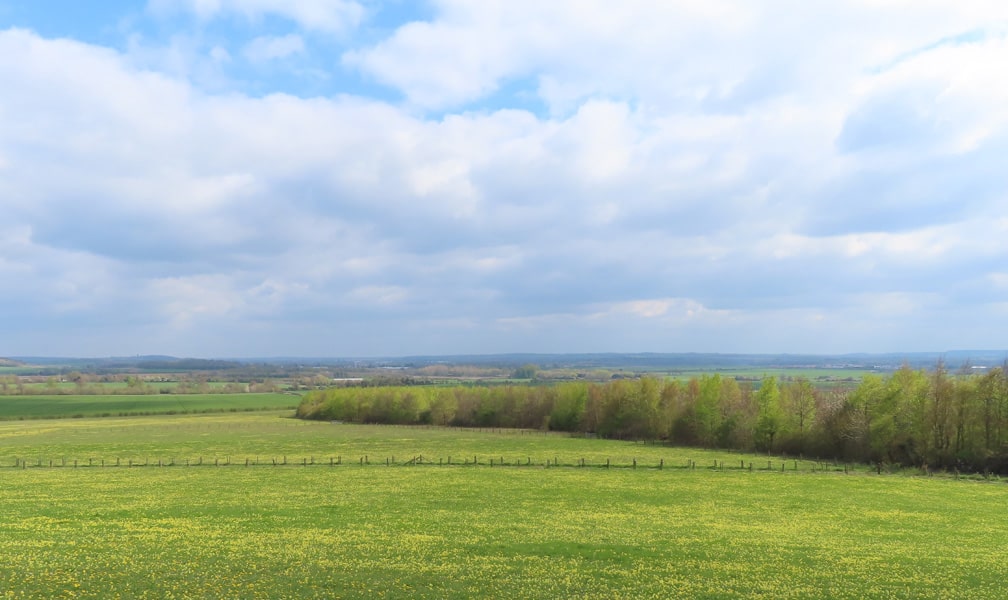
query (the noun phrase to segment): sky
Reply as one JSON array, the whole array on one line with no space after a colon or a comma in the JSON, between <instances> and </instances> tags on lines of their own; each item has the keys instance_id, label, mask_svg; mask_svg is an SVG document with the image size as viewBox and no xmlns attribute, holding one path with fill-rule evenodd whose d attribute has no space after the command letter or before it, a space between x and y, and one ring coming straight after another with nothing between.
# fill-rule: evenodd
<instances>
[{"instance_id":1,"label":"sky","mask_svg":"<svg viewBox=\"0 0 1008 600\"><path fill-rule=\"evenodd\" d=\"M844 353L1008 349L1008 4L1000 0L694 1L610 0L175 0L0 0L0 356L119 356L153 353L192 357L322 356L326 357L593 352Z\"/></svg>"}]
</instances>

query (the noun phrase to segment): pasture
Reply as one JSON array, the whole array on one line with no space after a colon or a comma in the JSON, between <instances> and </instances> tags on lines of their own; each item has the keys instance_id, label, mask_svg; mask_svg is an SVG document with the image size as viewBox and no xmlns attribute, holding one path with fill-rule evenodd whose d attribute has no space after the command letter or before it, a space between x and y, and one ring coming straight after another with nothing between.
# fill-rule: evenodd
<instances>
[{"instance_id":1,"label":"pasture","mask_svg":"<svg viewBox=\"0 0 1008 600\"><path fill-rule=\"evenodd\" d=\"M402 598L532 597L681 598L986 598L1000 595L1008 568L1008 526L1002 517L1008 490L1002 482L851 471L804 462L767 457L522 432L344 425L294 420L285 412L0 421L0 597L175 598Z\"/></svg>"}]
</instances>

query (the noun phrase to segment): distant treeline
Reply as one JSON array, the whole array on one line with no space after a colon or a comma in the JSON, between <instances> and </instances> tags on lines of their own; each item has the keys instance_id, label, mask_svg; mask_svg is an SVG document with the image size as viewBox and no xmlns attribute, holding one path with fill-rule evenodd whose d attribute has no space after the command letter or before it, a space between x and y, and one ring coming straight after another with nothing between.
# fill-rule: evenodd
<instances>
[{"instance_id":1,"label":"distant treeline","mask_svg":"<svg viewBox=\"0 0 1008 600\"><path fill-rule=\"evenodd\" d=\"M868 375L852 389L820 389L804 378L781 382L768 376L755 385L715 374L695 377L685 382L652 378L595 383L571 382L549 386L441 387L342 387L308 392L297 410L298 417L361 423L430 424L452 426L549 429L598 435L605 438L659 440L681 445L781 453L864 462L1008 473L1008 378L1003 368L992 369L982 374L952 373L941 362L932 370L899 369L889 376Z\"/></svg>"}]
</instances>

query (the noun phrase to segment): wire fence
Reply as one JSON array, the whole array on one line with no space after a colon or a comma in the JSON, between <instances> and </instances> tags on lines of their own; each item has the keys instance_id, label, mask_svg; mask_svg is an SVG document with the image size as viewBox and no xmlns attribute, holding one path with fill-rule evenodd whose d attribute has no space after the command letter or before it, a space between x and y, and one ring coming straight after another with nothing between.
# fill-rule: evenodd
<instances>
[{"instance_id":1,"label":"wire fence","mask_svg":"<svg viewBox=\"0 0 1008 600\"><path fill-rule=\"evenodd\" d=\"M378 456L362 454L350 457L341 455L323 456L231 456L74 458L63 456L56 458L46 457L14 458L12 462L0 463L0 468L33 469L179 468L210 467L425 467L544 468L548 469L645 470L780 472L805 472L838 473L867 472L864 464L858 468L841 463L783 460L725 462L721 459L701 463L691 459L673 462L663 458L618 460L564 456L533 457L460 455L432 457L421 454L402 456ZM878 474L890 471L880 468Z\"/></svg>"}]
</instances>

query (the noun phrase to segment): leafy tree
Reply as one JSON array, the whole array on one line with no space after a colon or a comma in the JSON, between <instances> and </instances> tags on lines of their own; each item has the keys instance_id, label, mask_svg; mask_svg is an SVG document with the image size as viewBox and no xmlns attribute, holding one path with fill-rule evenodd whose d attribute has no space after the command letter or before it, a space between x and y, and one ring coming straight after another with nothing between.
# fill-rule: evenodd
<instances>
[{"instance_id":1,"label":"leafy tree","mask_svg":"<svg viewBox=\"0 0 1008 600\"><path fill-rule=\"evenodd\" d=\"M947 466L951 464L951 448L953 427L953 405L954 387L943 361L939 361L931 377L926 414L926 423L929 429L930 447L930 455L935 465Z\"/></svg>"},{"instance_id":2,"label":"leafy tree","mask_svg":"<svg viewBox=\"0 0 1008 600\"><path fill-rule=\"evenodd\" d=\"M677 420L681 416L683 389L682 384L677 380L673 379L664 383L661 388L659 403L660 420L659 429L663 438L670 437L674 438L673 429Z\"/></svg>"},{"instance_id":3,"label":"leafy tree","mask_svg":"<svg viewBox=\"0 0 1008 600\"><path fill-rule=\"evenodd\" d=\"M432 391L429 403L429 415L430 422L436 425L448 425L455 418L457 407L458 409L456 398L452 393L436 389Z\"/></svg>"},{"instance_id":4,"label":"leafy tree","mask_svg":"<svg viewBox=\"0 0 1008 600\"><path fill-rule=\"evenodd\" d=\"M984 449L988 455L1002 446L1004 440L1005 419L1008 414L1008 381L1005 376L1007 372L1002 368L998 368L988 371L978 382L977 389L980 405L980 424L982 431Z\"/></svg>"},{"instance_id":5,"label":"leafy tree","mask_svg":"<svg viewBox=\"0 0 1008 600\"><path fill-rule=\"evenodd\" d=\"M587 385L576 383L561 385L558 391L557 397L553 405L549 420L549 428L562 431L576 431L582 424L587 402Z\"/></svg>"},{"instance_id":6,"label":"leafy tree","mask_svg":"<svg viewBox=\"0 0 1008 600\"><path fill-rule=\"evenodd\" d=\"M953 452L958 459L965 459L972 462L982 453L977 445L983 439L976 432L981 427L980 418L982 411L977 390L977 379L963 373L953 379L953 422L954 426L953 443Z\"/></svg>"},{"instance_id":7,"label":"leafy tree","mask_svg":"<svg viewBox=\"0 0 1008 600\"><path fill-rule=\"evenodd\" d=\"M887 392L884 378L877 375L869 374L864 377L861 383L850 396L848 400L845 436L848 442L847 451L850 455L858 460L880 461L884 456L892 435L892 421L893 413L891 402L887 401Z\"/></svg>"},{"instance_id":8,"label":"leafy tree","mask_svg":"<svg viewBox=\"0 0 1008 600\"><path fill-rule=\"evenodd\" d=\"M721 428L719 439L722 446L743 449L752 449L754 445L754 439L753 435L758 412L751 383L746 381L740 385L734 378L726 377L722 379L721 409L722 413Z\"/></svg>"},{"instance_id":9,"label":"leafy tree","mask_svg":"<svg viewBox=\"0 0 1008 600\"><path fill-rule=\"evenodd\" d=\"M672 406L672 416L671 438L677 443L689 445L699 444L699 434L697 428L695 410L700 398L700 387L699 380L694 377L689 380L675 396L674 404Z\"/></svg>"},{"instance_id":10,"label":"leafy tree","mask_svg":"<svg viewBox=\"0 0 1008 600\"><path fill-rule=\"evenodd\" d=\"M702 445L709 446L715 445L722 418L720 409L722 386L721 376L717 374L711 375L703 374L700 379L699 386L699 395L694 411L694 416L699 440Z\"/></svg>"},{"instance_id":11,"label":"leafy tree","mask_svg":"<svg viewBox=\"0 0 1008 600\"><path fill-rule=\"evenodd\" d=\"M763 378L755 397L758 410L754 435L754 439L758 449L769 451L774 447L774 441L783 430L785 421L781 403L780 393L775 377L769 376Z\"/></svg>"},{"instance_id":12,"label":"leafy tree","mask_svg":"<svg viewBox=\"0 0 1008 600\"><path fill-rule=\"evenodd\" d=\"M805 377L799 377L784 385L782 394L785 399L785 404L790 420L791 429L795 431L798 437L799 447L803 445L806 435L811 428L815 419L816 401L813 384Z\"/></svg>"},{"instance_id":13,"label":"leafy tree","mask_svg":"<svg viewBox=\"0 0 1008 600\"><path fill-rule=\"evenodd\" d=\"M919 465L926 462L925 450L926 444L922 444L921 440L924 436L924 413L928 390L928 380L925 372L912 370L908 365L904 365L891 376L886 383L886 396L891 406L891 424L886 455L891 462L907 465Z\"/></svg>"},{"instance_id":14,"label":"leafy tree","mask_svg":"<svg viewBox=\"0 0 1008 600\"><path fill-rule=\"evenodd\" d=\"M533 379L537 376L538 368L535 364L526 364L515 369L512 373L511 377L514 379Z\"/></svg>"}]
</instances>

